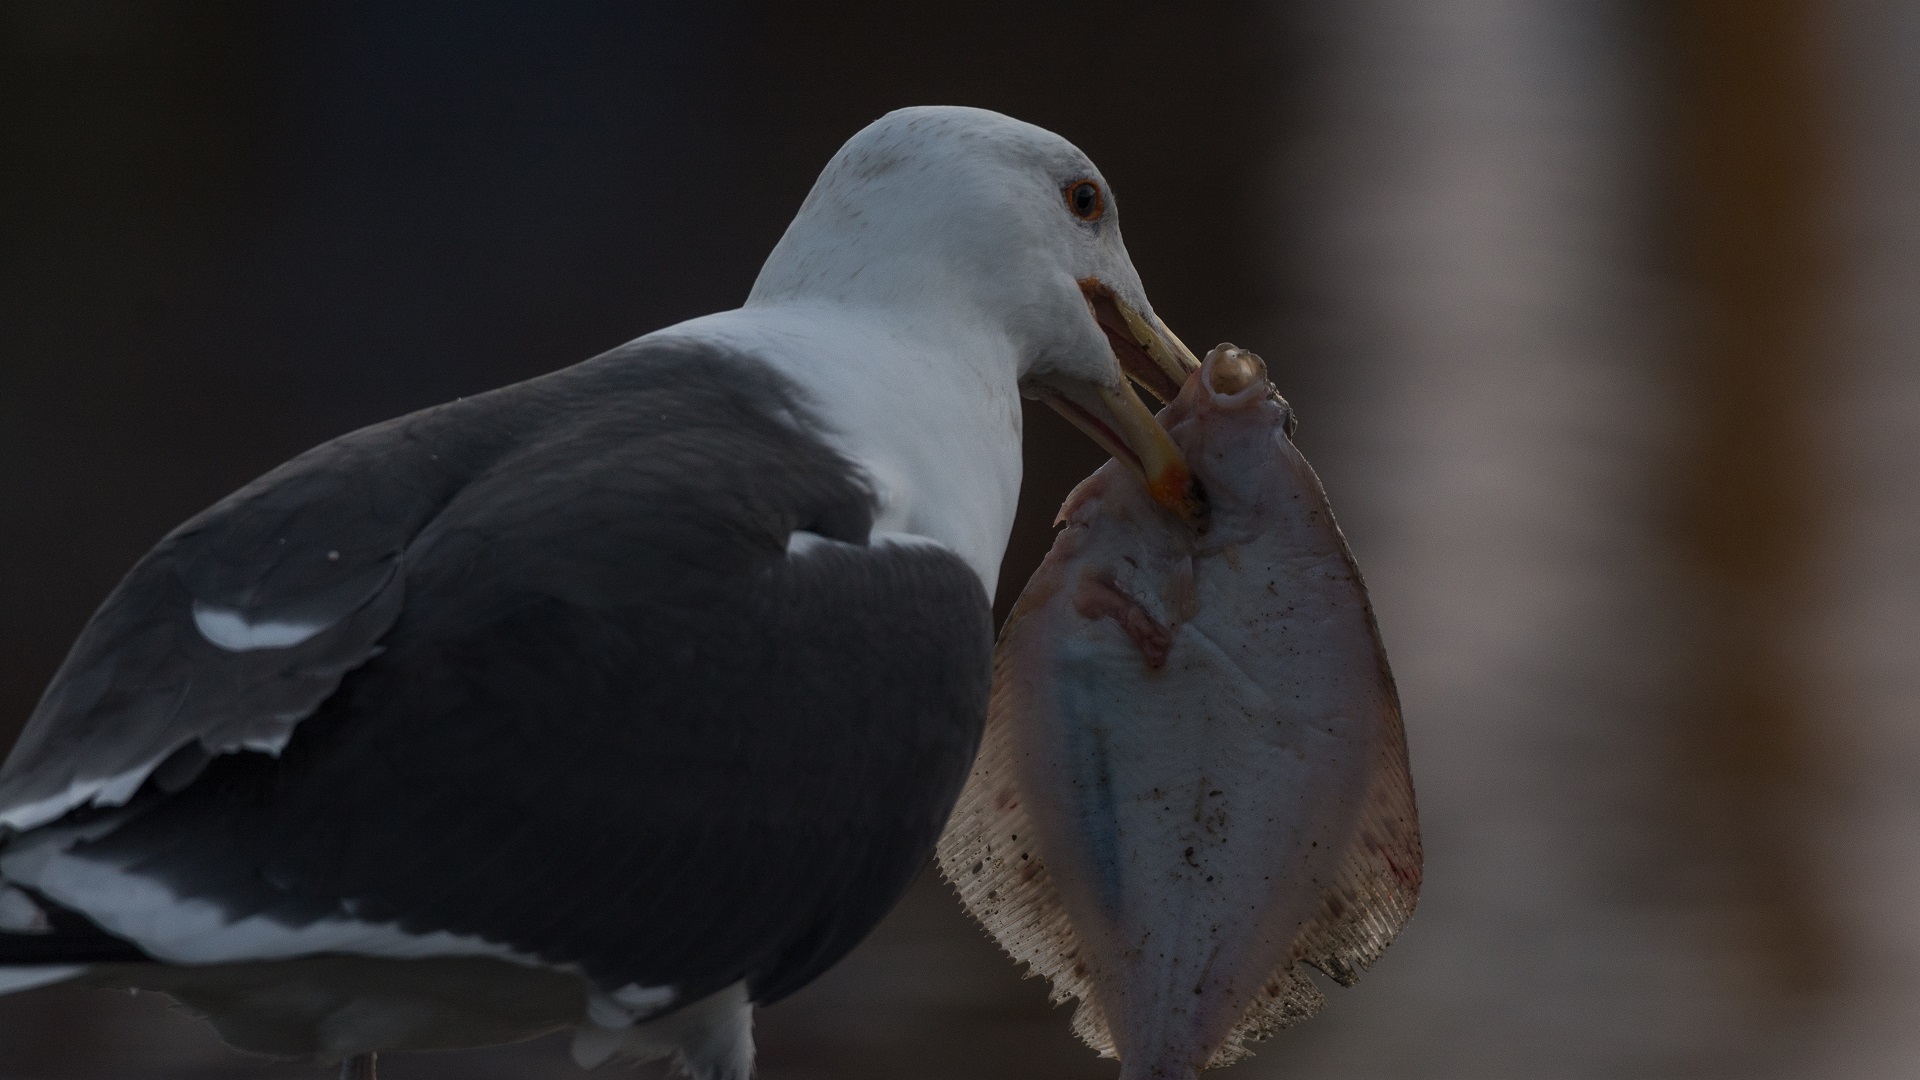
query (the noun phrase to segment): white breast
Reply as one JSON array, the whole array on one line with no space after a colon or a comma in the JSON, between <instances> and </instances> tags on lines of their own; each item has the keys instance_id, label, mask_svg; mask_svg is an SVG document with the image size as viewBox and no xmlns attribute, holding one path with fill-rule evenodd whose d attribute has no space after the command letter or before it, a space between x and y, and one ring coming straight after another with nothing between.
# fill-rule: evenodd
<instances>
[{"instance_id":1,"label":"white breast","mask_svg":"<svg viewBox=\"0 0 1920 1080\"><path fill-rule=\"evenodd\" d=\"M921 312L911 325L875 311L824 304L796 304L747 308L699 318L649 335L649 339L690 339L731 348L760 359L799 384L828 428L819 434L862 468L877 489L880 505L874 531L919 536L939 543L969 562L992 597L1015 511L1021 477L1021 408L1012 346L994 330L957 312Z\"/></svg>"}]
</instances>

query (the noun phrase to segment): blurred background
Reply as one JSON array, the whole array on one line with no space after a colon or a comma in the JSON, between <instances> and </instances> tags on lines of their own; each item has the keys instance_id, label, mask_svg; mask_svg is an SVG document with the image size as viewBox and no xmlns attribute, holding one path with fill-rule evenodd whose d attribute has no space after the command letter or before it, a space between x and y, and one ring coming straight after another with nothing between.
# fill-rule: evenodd
<instances>
[{"instance_id":1,"label":"blurred background","mask_svg":"<svg viewBox=\"0 0 1920 1080\"><path fill-rule=\"evenodd\" d=\"M1088 150L1114 184L1130 249L1162 316L1197 347L1227 338L1266 355L1368 575L1403 694L1429 859L1421 910L1381 965L1226 1078L1888 1078L1920 1075L1920 363L1920 7L1900 0L1349 0L1343 3L659 3L407 2L319 7L89 0L12 0L0 15L0 737L11 739L88 613L138 555L184 517L302 448L365 423L570 364L669 322L737 304L818 170L845 137L889 108L922 102L985 105L1056 129ZM866 945L822 981L760 1016L763 1078L1112 1078L930 874ZM0 999L0 1078L322 1076L230 1052L161 999L54 988ZM1047 546L1053 507L1101 456L1042 408L1028 412L1028 483L999 598L1003 611ZM389 1079L577 1076L559 1041L479 1052L382 1058Z\"/></svg>"}]
</instances>

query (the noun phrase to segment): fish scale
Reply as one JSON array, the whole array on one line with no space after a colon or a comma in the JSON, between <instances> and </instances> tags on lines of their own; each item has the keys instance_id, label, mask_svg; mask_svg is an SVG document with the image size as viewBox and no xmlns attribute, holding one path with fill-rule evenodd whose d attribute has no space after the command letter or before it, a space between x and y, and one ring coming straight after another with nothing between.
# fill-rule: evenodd
<instances>
[{"instance_id":1,"label":"fish scale","mask_svg":"<svg viewBox=\"0 0 1920 1080\"><path fill-rule=\"evenodd\" d=\"M940 864L968 908L1012 955L1052 981L1055 1000L1081 999L1074 1029L1100 1052L1122 1059L1122 1080L1183 1080L1246 1055L1246 1045L1318 1010L1324 997L1300 965L1312 965L1344 985L1377 959L1414 909L1422 857L1398 702L1363 582L1312 469L1291 442L1292 416L1256 356L1224 345L1210 354L1160 418L1210 494L1211 526L1201 534L1160 508L1129 472L1110 461L1067 498L1056 543L1015 606L997 649L992 708L983 749L940 847Z\"/></svg>"}]
</instances>

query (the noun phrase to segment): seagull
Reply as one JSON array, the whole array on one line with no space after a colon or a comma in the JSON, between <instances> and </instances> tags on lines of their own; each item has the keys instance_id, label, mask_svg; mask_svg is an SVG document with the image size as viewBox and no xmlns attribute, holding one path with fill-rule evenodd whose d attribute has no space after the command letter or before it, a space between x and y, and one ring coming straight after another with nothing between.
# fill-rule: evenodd
<instances>
[{"instance_id":1,"label":"seagull","mask_svg":"<svg viewBox=\"0 0 1920 1080\"><path fill-rule=\"evenodd\" d=\"M576 366L344 434L274 469L176 528L132 568L80 634L0 771L0 991L61 982L162 992L204 1017L232 1047L372 1074L376 1052L484 1046L570 1030L576 1061L673 1058L694 1080L745 1080L753 1069L752 1010L791 994L835 963L882 918L926 861L966 779L988 711L992 597L1021 482L1022 395L1048 401L1142 478L1158 503L1203 528L1206 497L1128 379L1167 399L1197 361L1153 312L1122 241L1113 191L1083 152L1047 130L978 108L922 107L892 112L856 134L829 162L739 308L663 328Z\"/></svg>"}]
</instances>

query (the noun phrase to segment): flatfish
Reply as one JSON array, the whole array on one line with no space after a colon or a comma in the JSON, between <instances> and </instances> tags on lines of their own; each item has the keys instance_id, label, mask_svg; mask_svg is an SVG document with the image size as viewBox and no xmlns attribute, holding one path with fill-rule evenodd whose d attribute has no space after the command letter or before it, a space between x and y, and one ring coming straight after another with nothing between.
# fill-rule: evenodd
<instances>
[{"instance_id":1,"label":"flatfish","mask_svg":"<svg viewBox=\"0 0 1920 1080\"><path fill-rule=\"evenodd\" d=\"M1121 1059L1123 1080L1183 1080L1246 1056L1248 1044L1317 1011L1324 998L1303 964L1346 986L1379 957L1414 909L1423 860L1397 695L1362 579L1315 473L1291 441L1292 417L1256 355L1224 345L1211 353L1160 417L1209 494L1212 524L1201 533L1159 508L1127 470L1110 461L1074 490L1059 514L1066 526L1019 599L997 645L991 714L977 765L939 847L939 864L969 910L1015 959L1051 980L1055 1001L1079 998L1074 1030L1101 1053Z\"/></svg>"}]
</instances>

